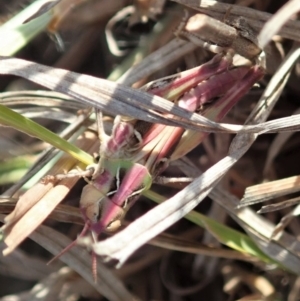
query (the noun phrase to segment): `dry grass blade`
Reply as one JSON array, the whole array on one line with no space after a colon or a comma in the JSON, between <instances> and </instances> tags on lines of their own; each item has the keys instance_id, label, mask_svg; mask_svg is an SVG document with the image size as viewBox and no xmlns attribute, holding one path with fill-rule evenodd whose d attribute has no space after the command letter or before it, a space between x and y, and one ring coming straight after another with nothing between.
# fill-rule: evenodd
<instances>
[{"instance_id":1,"label":"dry grass blade","mask_svg":"<svg viewBox=\"0 0 300 301\"><path fill-rule=\"evenodd\" d=\"M54 272L50 273L34 285L31 290L24 291L20 292L16 292L8 296L6 296L0 299L2 301L16 300L21 301L25 301L29 300L34 301L52 301L71 300L76 298L80 298L81 292L85 293L93 296L98 294L85 280L81 278L72 270L66 267L64 267Z\"/></svg>"},{"instance_id":2,"label":"dry grass blade","mask_svg":"<svg viewBox=\"0 0 300 301\"><path fill-rule=\"evenodd\" d=\"M270 168L276 157L284 147L287 142L294 133L295 132L285 132L287 133L282 133L278 134L272 142L272 143L268 151L267 157L264 168L263 173L266 176L264 177L268 177L268 175L270 172ZM299 109L292 114L295 115L300 113L300 111Z\"/></svg>"},{"instance_id":3,"label":"dry grass blade","mask_svg":"<svg viewBox=\"0 0 300 301\"><path fill-rule=\"evenodd\" d=\"M82 218L82 214L81 214L79 209L75 207L67 205L59 204L49 216L49 219L52 219L61 222L75 224L83 226L84 222ZM0 213L7 214L11 213L15 207L18 200L12 200L5 198L2 201L2 197L0 200Z\"/></svg>"},{"instance_id":4,"label":"dry grass blade","mask_svg":"<svg viewBox=\"0 0 300 301\"><path fill-rule=\"evenodd\" d=\"M260 54L263 49L259 47L255 32L247 23L242 21L236 22L235 26L231 26L231 23L227 24L203 14L197 14L187 19L185 26L180 27L177 33L178 37L182 36L193 41L202 48L206 49L214 53L219 53L225 50L223 47L230 47L238 54L250 60L256 59ZM248 39L244 38L240 33L242 28L247 34ZM205 41L211 41L209 43Z\"/></svg>"},{"instance_id":5,"label":"dry grass blade","mask_svg":"<svg viewBox=\"0 0 300 301\"><path fill-rule=\"evenodd\" d=\"M206 131L211 131L212 129L224 131L225 129L217 123L213 122L206 118L198 114L189 112L160 97L151 95L147 93L120 85L110 81L76 73L61 69L53 68L18 59L1 57L0 62L1 69L0 73L5 74L12 74L20 76L49 88L66 94L82 102L86 105L108 112L116 116L116 114L129 116L154 123L158 123L195 129L192 123L196 122L204 126L196 126L196 128ZM170 113L181 118L170 119L154 111L156 108L159 112L166 113ZM232 131L232 126L228 125L230 131Z\"/></svg>"},{"instance_id":6,"label":"dry grass blade","mask_svg":"<svg viewBox=\"0 0 300 301\"><path fill-rule=\"evenodd\" d=\"M271 199L299 191L297 156L299 145L296 132L300 130L300 114L295 114L300 93L300 22L294 12L300 9L299 0L264 1L260 0L236 0L228 4L211 0L141 0L129 1L41 0L66 5L61 11L58 5L50 13L53 17L48 28L57 38L57 45L41 42L37 44L42 56L27 54L28 48L18 56L28 60L0 56L0 77L3 73L2 90L21 89L36 89L36 83L57 92L24 91L0 93L4 127L8 125L0 136L0 145L9 145L0 166L0 180L23 167L7 165L34 153L34 160L41 153L39 160L22 179L9 188L0 202L0 221L5 223L0 230L0 237L6 244L0 251L11 256L2 257L9 270L23 281L30 264L34 265L39 249L47 250L63 262L43 267L39 260L31 276L36 283L33 288L19 293L17 289L1 293L3 300L87 300L102 299L115 301L140 300L198 300L204 294L208 300L286 300L295 279L300 273L300 242L297 238L300 222L294 218L299 212L300 206L274 213L268 212L298 202L300 197L262 208L263 216L247 207L250 203ZM36 142L37 130L28 136L11 128L5 106L33 118L51 131L66 135L71 143L93 123L100 133L78 147L89 153L83 163L90 164L94 153L95 164L100 159L92 176L92 164L81 174L82 178L75 186L74 174L65 175L76 163L67 156L56 163L47 182L35 184L41 174L49 174L49 159L61 154L54 148L48 153L46 142ZM204 65L211 59L212 53L230 56L230 66L203 81L191 68ZM176 95L178 77L185 80L186 73L195 83ZM13 257L19 248L31 254L27 263L27 257ZM73 242L55 230L65 232L73 240L83 224L85 228ZM112 235L105 233L120 225L125 214L125 225ZM154 95L156 90L163 91L165 84L172 87L170 93ZM218 110L229 113L223 123L218 116ZM60 54L53 51L55 46L65 46L65 52ZM231 83L222 80L238 74ZM266 178L262 171L264 164L269 170ZM177 25L175 35L196 44L172 37ZM295 291L291 301L296 301L299 294ZM221 90L210 98L205 95ZM6 290L4 279L0 289ZM179 23L185 12L187 18ZM155 206L148 198L160 204ZM294 138L284 144L292 134ZM140 195L141 200L132 205ZM42 41L48 37L36 37ZM102 262L111 263L109 268ZM95 255L99 255L97 266ZM123 268L114 271L115 266Z\"/></svg>"},{"instance_id":7,"label":"dry grass blade","mask_svg":"<svg viewBox=\"0 0 300 301\"><path fill-rule=\"evenodd\" d=\"M258 260L251 256L236 251L213 247L192 241L187 239L181 238L166 234L162 234L148 242L149 244L163 248L171 250L184 252L212 257L217 257L231 259L241 260L245 261L254 262Z\"/></svg>"},{"instance_id":8,"label":"dry grass blade","mask_svg":"<svg viewBox=\"0 0 300 301\"><path fill-rule=\"evenodd\" d=\"M248 22L255 30L260 31L264 26L265 22L269 20L272 15L268 13L256 10L246 7L236 5L232 5L215 1L207 0L172 0L178 3L185 5L203 13L216 17L218 19L223 20L226 13L230 8L230 17L237 18L242 17L246 18ZM276 26L274 27L279 30L278 34L285 38L288 38L296 41L300 41L300 21L295 21L289 20L283 27L279 28ZM291 13L295 13L294 9Z\"/></svg>"},{"instance_id":9,"label":"dry grass blade","mask_svg":"<svg viewBox=\"0 0 300 301\"><path fill-rule=\"evenodd\" d=\"M122 283L110 270L100 263L97 264L97 277L98 281L96 284L90 271L91 257L88 252L79 247L75 246L68 253L64 254L59 258L79 274L87 281L101 294L110 300L115 301L140 300L134 296L124 287ZM30 238L53 254L57 254L64 248L70 244L71 240L58 232L42 225L41 227L31 234Z\"/></svg>"},{"instance_id":10,"label":"dry grass blade","mask_svg":"<svg viewBox=\"0 0 300 301\"><path fill-rule=\"evenodd\" d=\"M21 179L2 194L2 196L10 197L17 193L20 188L39 171L42 170L40 169L53 158L54 158L58 151L53 147L48 148L44 153L34 164ZM85 122L89 115L89 114L88 110L86 112L77 116L76 120L61 132L60 136L65 139L70 138L79 127L82 126L83 122Z\"/></svg>"},{"instance_id":11,"label":"dry grass blade","mask_svg":"<svg viewBox=\"0 0 300 301\"><path fill-rule=\"evenodd\" d=\"M277 34L284 25L286 23L290 20L292 15L296 14L300 9L300 2L297 0L291 0L288 2L282 7L280 9L277 13L273 15L271 19L265 24L263 29L258 36L259 45L263 48L269 43L274 35Z\"/></svg>"},{"instance_id":12,"label":"dry grass blade","mask_svg":"<svg viewBox=\"0 0 300 301\"><path fill-rule=\"evenodd\" d=\"M8 247L3 252L4 255L8 255L44 221L54 209L63 199L67 194L76 182L77 179L73 179L73 181L63 181L52 189L41 198L38 198L37 203L30 208L22 217L17 219L10 217L10 223L7 218L5 221L6 223L3 229L5 236L4 242ZM30 199L33 199L33 196L40 195L36 189L32 189L27 191L26 198L28 195ZM24 199L21 197L19 202L24 203Z\"/></svg>"},{"instance_id":13,"label":"dry grass blade","mask_svg":"<svg viewBox=\"0 0 300 301\"><path fill-rule=\"evenodd\" d=\"M296 198L291 199L281 202L274 204L267 205L262 207L258 212L260 214L268 212L270 212L278 210L295 205L300 203L300 197L296 197Z\"/></svg>"},{"instance_id":14,"label":"dry grass blade","mask_svg":"<svg viewBox=\"0 0 300 301\"><path fill-rule=\"evenodd\" d=\"M60 2L63 0L52 0L50 1L45 1L37 11L36 13L35 13L29 18L24 21L24 24L31 21L32 20L42 15L50 10Z\"/></svg>"},{"instance_id":15,"label":"dry grass blade","mask_svg":"<svg viewBox=\"0 0 300 301\"><path fill-rule=\"evenodd\" d=\"M109 260L114 259L121 264L138 248L146 242L169 227L189 212L207 196L208 194L235 161L231 158L220 161L192 183L174 196L150 211L140 218L131 224L124 230L120 232L111 238L97 244L93 245L94 251L99 255Z\"/></svg>"},{"instance_id":16,"label":"dry grass blade","mask_svg":"<svg viewBox=\"0 0 300 301\"><path fill-rule=\"evenodd\" d=\"M294 217L299 216L300 212L300 206L298 205L290 212L281 218L280 222L278 223L271 234L271 239L276 239L279 233L282 234L282 232L287 225L292 221ZM289 206L289 202L292 203L294 202L299 204L299 198L294 198L296 199L293 199L286 201L288 204ZM278 203L280 204L277 205L284 207L285 203L284 201L283 204ZM260 210L262 211L264 208L264 207ZM268 211L268 208L266 208L266 211Z\"/></svg>"},{"instance_id":17,"label":"dry grass blade","mask_svg":"<svg viewBox=\"0 0 300 301\"><path fill-rule=\"evenodd\" d=\"M152 238L166 229L190 211L203 200L222 177L242 156L250 147L257 137L255 134L247 134L239 133L232 142L228 156L221 160L199 177L192 183L173 197L158 206L134 222L125 229L114 236L93 246L94 251L108 260L114 259L121 264L139 247ZM271 90L267 88L246 124L258 124L266 120L270 112L270 108L274 106L286 84L287 76L291 67L291 62L294 63L299 54L297 48L292 50L291 54L285 63L284 62L278 71L282 76L282 69L286 75L280 77L275 75L268 86L275 87ZM294 57L293 53L298 53ZM268 106L264 106L267 102Z\"/></svg>"},{"instance_id":18,"label":"dry grass blade","mask_svg":"<svg viewBox=\"0 0 300 301\"><path fill-rule=\"evenodd\" d=\"M265 121L264 115L270 113L276 102L272 99L275 97L280 97L274 92L280 93L281 86L284 86L287 81L289 76L290 76L290 72L292 68L297 61L300 55L299 43L294 43L292 48L282 64L280 66L270 81L263 94L261 98L259 103L248 118L248 123L255 123L251 119L261 122ZM292 120L291 116L286 118L282 118L274 121L267 122L269 128L278 122L278 126L284 119L287 120L289 117L291 121ZM291 127L299 123L296 123L291 122Z\"/></svg>"},{"instance_id":19,"label":"dry grass blade","mask_svg":"<svg viewBox=\"0 0 300 301\"><path fill-rule=\"evenodd\" d=\"M270 111L275 104L282 90L284 85L287 80L287 76L291 67L292 63L298 58L299 54L299 49L297 46L292 49L291 53L278 71L278 74L280 74L280 69L285 70L285 74L280 77L275 74L270 83L269 87L274 86L273 93L270 91L261 97L260 101L257 105L248 119L248 123L253 123L261 121L264 121L267 117ZM293 261L298 259L294 257L291 253L294 252L298 245L295 241L291 240L290 242L286 241L283 244L286 249L291 251L289 258L284 259L280 253L281 251L279 246L273 245L273 250L268 249L269 241L267 241L260 235L265 232L264 236L271 238L273 234L273 230L267 234L266 232L267 226L266 228L267 223L264 221L264 225L256 224L251 218L251 226L244 227L249 235L258 243L262 250L268 250L268 254L280 262L285 262L285 264L289 269L294 270ZM231 155L235 156L232 152L234 148L241 149L246 146L245 142L245 138L254 140L257 137L239 134L233 141L231 148ZM268 107L262 107L263 103L268 103ZM293 54L297 54L294 58ZM258 235L256 234L261 233Z\"/></svg>"},{"instance_id":20,"label":"dry grass blade","mask_svg":"<svg viewBox=\"0 0 300 301\"><path fill-rule=\"evenodd\" d=\"M274 198L300 191L300 176L295 176L293 177L287 178L266 183L255 185L247 188L243 197L239 205L239 208L251 205L257 203L264 202Z\"/></svg>"},{"instance_id":21,"label":"dry grass blade","mask_svg":"<svg viewBox=\"0 0 300 301\"><path fill-rule=\"evenodd\" d=\"M26 106L31 105L35 105L45 107L57 107L62 109L67 107L69 109L79 110L84 108L83 105L72 98L60 93L52 91L12 91L8 92L1 92L1 104L12 107L22 105Z\"/></svg>"},{"instance_id":22,"label":"dry grass blade","mask_svg":"<svg viewBox=\"0 0 300 301\"><path fill-rule=\"evenodd\" d=\"M182 40L174 39L148 56L141 62L138 64L134 65L130 68L119 78L117 82L126 85L131 86L135 83L144 78L149 76L161 68L162 68L177 60L179 58L191 52L196 49L195 45Z\"/></svg>"},{"instance_id":23,"label":"dry grass blade","mask_svg":"<svg viewBox=\"0 0 300 301\"><path fill-rule=\"evenodd\" d=\"M75 178L71 179L62 180L58 185L53 188L53 184L51 183L46 184L38 183L21 196L13 212L8 215L5 219L5 224L2 229L5 236L4 242L5 242L8 248L4 250L3 254L9 254L31 233L45 220L54 209L63 199L74 185L78 179ZM52 169L51 173L55 175L55 174L63 172L65 170L69 170L75 165L75 160L71 160L67 156L63 156L56 166ZM78 140L79 146L83 148L89 148L93 147L94 142L97 137L93 134L87 134Z\"/></svg>"},{"instance_id":24,"label":"dry grass blade","mask_svg":"<svg viewBox=\"0 0 300 301\"><path fill-rule=\"evenodd\" d=\"M300 270L299 266L300 262L298 255L300 248L300 243L292 236L286 233L282 233L279 239L275 241L270 241L270 237L272 237L275 227L271 222L259 215L249 208L244 208L237 210L236 208L239 203L239 199L217 186L209 195L209 196L227 211L247 232L264 252L290 270L297 274L300 274ZM281 255L285 253L285 257Z\"/></svg>"},{"instance_id":25,"label":"dry grass blade","mask_svg":"<svg viewBox=\"0 0 300 301\"><path fill-rule=\"evenodd\" d=\"M26 254L26 253L20 250L16 250L10 256L6 257L0 257L0 267L1 265L0 273L3 275L31 281L36 281L41 279L45 277L50 273L54 272L54 268L45 264L45 261ZM0 249L2 252L5 247L4 243L0 243ZM30 273L27 271L30 270Z\"/></svg>"},{"instance_id":26,"label":"dry grass blade","mask_svg":"<svg viewBox=\"0 0 300 301\"><path fill-rule=\"evenodd\" d=\"M216 123L196 113L191 113L168 101L160 97L151 95L141 91L133 89L105 80L60 69L48 67L34 63L18 59L1 57L0 62L0 73L5 74L14 74L28 79L49 88L66 94L87 105L115 114L125 115L154 123L159 123L173 126L177 126L197 131L212 132L236 132L240 131L254 133L264 133L295 130L300 130L300 116L295 116L287 117L264 123L247 126L243 126L228 124ZM173 118L167 117L153 110L155 109L164 113L170 113L175 116Z\"/></svg>"}]
</instances>

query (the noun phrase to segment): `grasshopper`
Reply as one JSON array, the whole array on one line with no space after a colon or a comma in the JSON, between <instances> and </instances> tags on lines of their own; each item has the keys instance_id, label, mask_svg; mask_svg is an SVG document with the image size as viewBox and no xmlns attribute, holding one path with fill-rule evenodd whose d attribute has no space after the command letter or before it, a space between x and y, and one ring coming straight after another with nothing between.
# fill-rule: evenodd
<instances>
[{"instance_id":1,"label":"grasshopper","mask_svg":"<svg viewBox=\"0 0 300 301\"><path fill-rule=\"evenodd\" d=\"M55 179L61 179L65 177L84 177L88 183L83 189L80 200L80 208L85 221L85 226L79 237L84 236L89 229L95 241L102 232L114 231L118 229L126 212L138 198L143 191L150 188L152 183L167 166L170 158L184 137L185 129L157 124L151 124L122 116L116 116L110 136L104 132L101 112L97 112L97 117L99 138L101 143L99 151L100 159L98 163L88 166L85 171L70 173L66 175L57 175ZM227 50L217 54L208 62L198 67L172 75L150 83L141 88L146 92L160 96L172 101L177 105L191 112L200 112L205 116L210 116L215 120L220 120L229 110L264 74L264 70L258 66L246 66L234 67L232 64L233 50ZM197 133L197 144L192 142L185 147L185 152L190 151L203 140L207 133ZM236 83L242 88L237 96L231 92ZM213 112L213 108L220 102L217 112ZM67 251L76 241L61 252ZM218 98L217 103L208 104Z\"/></svg>"},{"instance_id":2,"label":"grasshopper","mask_svg":"<svg viewBox=\"0 0 300 301\"><path fill-rule=\"evenodd\" d=\"M155 161L153 155L157 150L157 144L163 141L164 132L175 129L161 125L152 125L122 116L116 116L110 136L104 133L101 114L97 114L99 137L101 143L99 151L100 159L98 164L89 165L85 171L73 171L65 175L57 175L53 178L44 180L58 180L68 177L84 177L88 183L84 188L81 196L80 207L89 229L98 234L103 231L111 231L117 229L123 216L131 203L134 196L138 196L143 190L151 186L152 176L156 168L155 163L167 156L168 147L161 151ZM246 68L233 69L224 77L223 72L227 73L232 61L229 55L216 55L212 60L198 67L155 81L146 85L142 89L150 93L162 96L174 101L184 107L185 102L178 97L203 82L202 98L195 97L199 87L194 90L191 95L193 99L190 111L194 110L210 100L209 96L206 102L204 90L209 78L218 74L230 85L238 78L245 73ZM211 97L224 93L225 84L219 87ZM131 177L136 179L129 187L127 183ZM171 138L169 146L175 145L177 140ZM184 129L180 129L179 138ZM189 98L187 93L184 98Z\"/></svg>"}]
</instances>

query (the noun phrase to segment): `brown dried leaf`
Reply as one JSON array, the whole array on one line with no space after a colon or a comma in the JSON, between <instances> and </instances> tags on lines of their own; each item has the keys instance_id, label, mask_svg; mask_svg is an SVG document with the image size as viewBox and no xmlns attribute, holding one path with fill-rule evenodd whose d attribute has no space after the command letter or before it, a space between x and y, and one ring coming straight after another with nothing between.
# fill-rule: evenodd
<instances>
[{"instance_id":1,"label":"brown dried leaf","mask_svg":"<svg viewBox=\"0 0 300 301\"><path fill-rule=\"evenodd\" d=\"M44 184L38 183L26 192L19 200L14 211L5 218L5 224L2 228L4 236L4 241L9 247L2 252L6 255L10 253L31 233L45 220L54 209L63 199L78 180L78 178L64 179L56 186L53 188L53 183ZM71 159L66 155L59 160L50 173L54 175L70 170L75 165L75 160ZM94 146L95 139L99 139L93 133L86 133L85 135L80 137L77 144L79 148L88 149Z\"/></svg>"},{"instance_id":2,"label":"brown dried leaf","mask_svg":"<svg viewBox=\"0 0 300 301\"><path fill-rule=\"evenodd\" d=\"M48 192L40 199L36 199L36 204L29 209L23 216L18 218L18 221L14 218L9 220L11 222L4 225L3 232L5 236L4 241L8 247L3 252L4 255L8 255L43 222L54 209L63 199L68 193L78 179L71 179L66 180L62 180L59 184L54 187ZM37 189L34 187L27 191L27 196L34 198ZM24 200L21 196L20 202L24 203Z\"/></svg>"},{"instance_id":3,"label":"brown dried leaf","mask_svg":"<svg viewBox=\"0 0 300 301\"><path fill-rule=\"evenodd\" d=\"M247 188L239 206L239 208L262 202L278 197L282 196L299 191L300 189L300 176L295 176L286 178L261 184L251 186Z\"/></svg>"},{"instance_id":4,"label":"brown dried leaf","mask_svg":"<svg viewBox=\"0 0 300 301\"><path fill-rule=\"evenodd\" d=\"M268 13L252 9L247 7L235 5L228 4L210 0L201 0L199 3L199 0L172 0L178 3L185 5L203 13L213 16L222 21L227 11L230 10L230 18L235 18L244 17L248 22L255 30L259 31L263 28L265 24L273 15ZM291 39L296 41L300 41L300 21L289 20L283 27L281 21L279 24L282 28L275 26L275 32L279 30L278 34L285 38ZM267 39L263 39L263 42L266 43ZM290 13L295 13L294 9ZM298 0L294 0L294 4ZM272 34L275 34L273 31Z\"/></svg>"}]
</instances>

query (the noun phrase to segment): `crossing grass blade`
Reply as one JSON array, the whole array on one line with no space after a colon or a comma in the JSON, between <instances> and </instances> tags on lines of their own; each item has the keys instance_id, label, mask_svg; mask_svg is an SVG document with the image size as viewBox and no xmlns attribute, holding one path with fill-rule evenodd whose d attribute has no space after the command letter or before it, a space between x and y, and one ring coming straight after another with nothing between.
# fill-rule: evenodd
<instances>
[{"instance_id":1,"label":"crossing grass blade","mask_svg":"<svg viewBox=\"0 0 300 301\"><path fill-rule=\"evenodd\" d=\"M0 27L0 35L1 43L0 56L10 56L15 54L22 48L28 44L32 39L45 29L48 24L53 16L52 16L51 12L48 12L38 18L35 19L28 23L24 24L22 23L28 18L34 13L35 13L39 6L44 4L45 0L38 0L33 3L20 12L15 16Z\"/></svg>"},{"instance_id":2,"label":"crossing grass blade","mask_svg":"<svg viewBox=\"0 0 300 301\"><path fill-rule=\"evenodd\" d=\"M218 241L227 246L235 250L254 256L264 262L269 264L272 263L279 264L261 251L249 236L222 224L195 211L191 211L190 213L185 216L186 219L199 226L204 228L212 234ZM147 197L159 204L163 202L167 199L151 190L149 190L142 193Z\"/></svg>"},{"instance_id":3,"label":"crossing grass blade","mask_svg":"<svg viewBox=\"0 0 300 301\"><path fill-rule=\"evenodd\" d=\"M33 121L17 113L5 106L0 105L0 124L7 126L12 127L29 135L37 138L48 143L65 152L69 154L74 158L87 165L93 162L92 156L88 154L54 133L44 127Z\"/></svg>"}]
</instances>

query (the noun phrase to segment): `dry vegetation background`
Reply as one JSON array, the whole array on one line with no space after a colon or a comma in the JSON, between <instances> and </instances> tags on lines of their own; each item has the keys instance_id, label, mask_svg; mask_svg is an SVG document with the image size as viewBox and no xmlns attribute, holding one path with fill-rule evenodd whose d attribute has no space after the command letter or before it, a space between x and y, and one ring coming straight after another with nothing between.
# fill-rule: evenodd
<instances>
[{"instance_id":1,"label":"dry vegetation background","mask_svg":"<svg viewBox=\"0 0 300 301\"><path fill-rule=\"evenodd\" d=\"M210 232L183 219L175 224L150 244L145 245L132 255L127 263L119 269L103 270L102 277L110 277L109 281L98 279L98 285L91 282L90 257L79 247L74 250L76 257L86 256L86 268L89 275L88 281L58 259L50 265L45 265L53 256L37 243L27 238L10 256L0 258L0 301L25 300L176 300L284 300L293 301L300 300L300 262L298 237L300 226L297 214L297 199L293 201L294 207L285 207L278 210L261 214L265 219L256 221L257 214L247 208L237 211L236 206L240 200L263 199L269 200L268 204L290 200L299 196L299 134L296 127L295 132L272 133L259 136L246 153L223 177L218 187L225 194L209 195L194 209L221 223L241 232L245 231L272 259L280 261L279 265L264 262L258 258L233 251L223 245ZM114 81L130 67L175 38L173 34L184 14L184 5L169 1L90 0L86 1L73 1L75 5L70 10L71 0L60 10L54 11L54 17L49 27L14 56L56 68L61 68ZM27 169L49 145L12 129L1 127L0 132L0 158L3 164L15 158L22 158L22 163L14 168L1 168L1 192L3 193L20 178L19 173ZM172 163L164 174L168 176L197 176L226 156L234 135L226 133L212 133L204 142L185 157ZM233 124L244 124L274 74L291 49L299 48L299 41L276 35L272 42L273 51L269 58L267 74L231 111L222 122ZM64 234L72 240L81 232L83 222L77 209L80 193L85 181L79 180L58 208L43 224ZM295 59L290 76L268 120L290 116L298 113L300 95L299 62ZM149 81L200 65L211 58L212 54L198 47L174 59L167 65L132 85L138 88ZM55 121L40 115L35 120L58 134L70 123L74 122L78 110L85 108L80 103L62 110L63 114ZM237 0L222 2L238 5L273 14L288 1ZM7 92L28 90L36 91L42 88L31 82L14 76L1 76L0 89ZM125 224L134 220L156 205L143 195L127 214ZM1 0L0 5L1 21L5 21L29 3L19 0L7 1ZM34 97L16 107L26 112L26 107L51 114L51 103L45 105L52 95L45 94L42 105L32 103ZM171 197L188 184L167 186L159 185L154 186L155 191L166 197ZM14 200L0 202L0 214L8 214L13 210ZM284 235L276 228L277 234L271 242L268 237L279 223L285 230ZM130 5L134 8L129 15L116 15L125 7ZM246 188L270 181L270 186L257 186L244 195ZM92 131L88 144L98 140ZM255 211L261 209L261 203L250 207ZM62 42L60 46L53 33L58 34ZM91 152L85 142L81 142L82 147ZM110 31L111 36L108 42L105 30ZM43 229L36 235L47 236ZM292 18L297 21L299 14L294 14ZM69 12L61 20L63 12ZM1 250L5 249L5 244L1 243ZM49 237L48 245L54 244ZM299 22L295 30L300 31ZM284 182L271 183L280 179Z\"/></svg>"}]
</instances>

